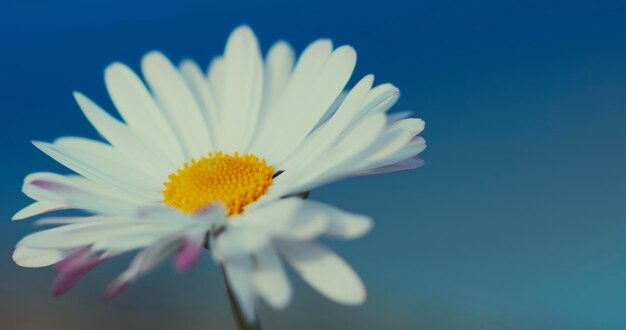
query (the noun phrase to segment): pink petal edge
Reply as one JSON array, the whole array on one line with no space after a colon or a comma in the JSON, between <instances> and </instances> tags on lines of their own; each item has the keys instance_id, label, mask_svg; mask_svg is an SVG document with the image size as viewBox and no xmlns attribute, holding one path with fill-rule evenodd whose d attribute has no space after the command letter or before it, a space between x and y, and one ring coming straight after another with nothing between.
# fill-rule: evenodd
<instances>
[{"instance_id":1,"label":"pink petal edge","mask_svg":"<svg viewBox=\"0 0 626 330\"><path fill-rule=\"evenodd\" d=\"M59 296L64 294L71 290L87 273L103 261L103 259L99 257L94 257L88 249L83 249L73 254L55 265L55 268L58 273L53 283L52 288L54 296Z\"/></svg>"},{"instance_id":2,"label":"pink petal edge","mask_svg":"<svg viewBox=\"0 0 626 330\"><path fill-rule=\"evenodd\" d=\"M185 272L190 270L195 264L198 260L204 247L196 241L186 238L176 254L174 258L174 263L175 267L181 271Z\"/></svg>"}]
</instances>

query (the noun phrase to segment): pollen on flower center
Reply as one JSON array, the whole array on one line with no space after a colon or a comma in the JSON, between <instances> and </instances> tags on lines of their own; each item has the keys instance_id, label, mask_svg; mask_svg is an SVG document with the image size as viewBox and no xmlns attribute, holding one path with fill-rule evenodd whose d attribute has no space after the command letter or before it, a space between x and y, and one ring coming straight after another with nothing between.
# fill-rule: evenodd
<instances>
[{"instance_id":1,"label":"pollen on flower center","mask_svg":"<svg viewBox=\"0 0 626 330\"><path fill-rule=\"evenodd\" d=\"M163 192L164 203L187 214L192 214L213 202L220 201L226 206L228 216L242 213L246 205L255 201L265 193L271 184L274 168L266 164L264 159L260 160L255 155L249 154L241 156L236 152L232 155L217 152L216 154L209 153L207 157L202 157L197 161L193 159L176 172L169 175L169 181L164 183L165 188Z\"/></svg>"}]
</instances>

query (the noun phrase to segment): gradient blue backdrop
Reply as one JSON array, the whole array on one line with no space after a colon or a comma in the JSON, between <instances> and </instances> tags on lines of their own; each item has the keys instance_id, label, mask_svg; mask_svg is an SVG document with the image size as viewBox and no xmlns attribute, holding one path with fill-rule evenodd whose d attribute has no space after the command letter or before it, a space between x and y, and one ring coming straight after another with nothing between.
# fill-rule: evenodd
<instances>
[{"instance_id":1,"label":"gradient blue backdrop","mask_svg":"<svg viewBox=\"0 0 626 330\"><path fill-rule=\"evenodd\" d=\"M626 329L626 1L368 1L340 2L321 0L304 2L286 1L229 2L191 1L102 2L37 0L3 0L0 6L0 194L0 329L229 329L232 325L220 276L207 258L190 274L180 277L166 265L142 280L116 302L103 302L100 294L110 280L124 268L127 258L96 270L72 292L61 299L50 298L52 271L21 269L11 262L12 247L20 237L33 230L30 220L11 224L10 216L29 201L20 192L21 180L28 172L43 170L66 171L29 144L30 139L50 140L62 135L96 136L70 97L74 89L85 93L111 110L101 75L106 64L120 60L136 68L143 53L157 48L177 61L189 56L206 65L212 56L222 51L227 34L241 22L252 25L265 51L277 39L287 39L299 50L318 37L330 37L338 44L351 43L359 54L356 77L375 72L378 82L392 82L403 91L396 110L413 110L426 121L427 164L417 171L342 181L315 191L311 196L351 211L371 214L376 220L375 230L361 241L331 244L359 271L370 292L365 306L351 309L324 300L294 276L296 291L293 304L284 312L261 309L268 329Z\"/></svg>"}]
</instances>

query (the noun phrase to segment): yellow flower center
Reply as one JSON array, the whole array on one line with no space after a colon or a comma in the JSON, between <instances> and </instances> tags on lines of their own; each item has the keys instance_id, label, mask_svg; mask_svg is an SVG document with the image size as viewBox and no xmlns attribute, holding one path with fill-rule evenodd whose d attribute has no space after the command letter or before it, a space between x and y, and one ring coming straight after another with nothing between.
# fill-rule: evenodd
<instances>
[{"instance_id":1,"label":"yellow flower center","mask_svg":"<svg viewBox=\"0 0 626 330\"><path fill-rule=\"evenodd\" d=\"M232 155L217 152L216 154L209 153L207 157L203 157L198 160L192 159L190 163L185 163L182 168L169 175L169 181L164 183L165 188L163 192L164 203L187 214L192 214L212 203L218 201L223 203L229 216L242 213L245 207L259 198L265 193L271 184L275 168L266 164L266 162L251 154L241 156L236 152Z\"/></svg>"}]
</instances>

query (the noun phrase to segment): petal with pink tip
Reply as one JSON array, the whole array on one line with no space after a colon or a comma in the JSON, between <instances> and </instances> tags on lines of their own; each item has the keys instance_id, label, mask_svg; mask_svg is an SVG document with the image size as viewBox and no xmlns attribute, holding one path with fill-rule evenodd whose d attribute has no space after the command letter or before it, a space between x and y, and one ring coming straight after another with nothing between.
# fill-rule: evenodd
<instances>
[{"instance_id":1,"label":"petal with pink tip","mask_svg":"<svg viewBox=\"0 0 626 330\"><path fill-rule=\"evenodd\" d=\"M179 249L174 258L174 264L176 268L182 271L189 271L198 260L204 247L203 245L197 241L186 238L183 244Z\"/></svg>"},{"instance_id":2,"label":"petal with pink tip","mask_svg":"<svg viewBox=\"0 0 626 330\"><path fill-rule=\"evenodd\" d=\"M93 257L89 251L83 252L82 250L60 262L56 268L59 273L53 283L53 295L58 296L63 295L73 288L89 271L103 261L103 259L98 257Z\"/></svg>"}]
</instances>

